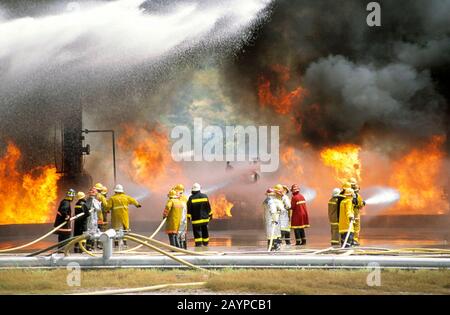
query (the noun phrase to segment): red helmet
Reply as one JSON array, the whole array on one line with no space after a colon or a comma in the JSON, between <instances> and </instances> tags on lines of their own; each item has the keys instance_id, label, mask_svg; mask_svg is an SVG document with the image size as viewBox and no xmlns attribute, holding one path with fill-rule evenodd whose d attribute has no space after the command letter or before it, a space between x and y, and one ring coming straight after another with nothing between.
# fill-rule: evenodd
<instances>
[{"instance_id":1,"label":"red helmet","mask_svg":"<svg viewBox=\"0 0 450 315\"><path fill-rule=\"evenodd\" d=\"M266 190L266 194L273 194L275 192L273 188L269 188Z\"/></svg>"},{"instance_id":2,"label":"red helmet","mask_svg":"<svg viewBox=\"0 0 450 315\"><path fill-rule=\"evenodd\" d=\"M299 186L297 184L293 184L291 188L291 192L299 192L300 190Z\"/></svg>"}]
</instances>

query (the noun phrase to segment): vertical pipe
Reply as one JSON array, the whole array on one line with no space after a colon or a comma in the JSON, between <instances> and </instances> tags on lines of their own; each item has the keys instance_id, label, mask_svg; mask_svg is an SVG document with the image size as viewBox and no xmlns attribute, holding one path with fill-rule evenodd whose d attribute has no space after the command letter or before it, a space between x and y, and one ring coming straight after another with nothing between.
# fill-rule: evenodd
<instances>
[{"instance_id":1,"label":"vertical pipe","mask_svg":"<svg viewBox=\"0 0 450 315\"><path fill-rule=\"evenodd\" d=\"M114 185L118 184L117 183L116 163L116 159L115 142L115 132L116 131L112 130L112 145L113 159L113 163L114 181Z\"/></svg>"}]
</instances>

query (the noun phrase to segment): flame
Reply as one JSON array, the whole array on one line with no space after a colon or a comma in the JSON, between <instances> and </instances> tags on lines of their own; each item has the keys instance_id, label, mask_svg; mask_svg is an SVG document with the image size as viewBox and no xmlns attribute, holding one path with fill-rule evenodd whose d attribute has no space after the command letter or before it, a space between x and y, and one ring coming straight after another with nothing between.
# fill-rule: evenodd
<instances>
[{"instance_id":1,"label":"flame","mask_svg":"<svg viewBox=\"0 0 450 315\"><path fill-rule=\"evenodd\" d=\"M18 163L21 157L21 153L18 147L12 143L8 143L6 153L0 159L0 224L18 224L45 223L53 221L55 202L57 198L57 183L60 177L55 167L49 166L37 167L31 170L29 173L21 174L18 169Z\"/></svg>"},{"instance_id":2,"label":"flame","mask_svg":"<svg viewBox=\"0 0 450 315\"><path fill-rule=\"evenodd\" d=\"M335 170L335 177L342 183L349 178L356 178L359 182L361 178L361 163L359 153L361 149L359 146L351 144L345 144L322 150L320 154L322 161L326 166L331 167Z\"/></svg>"},{"instance_id":3,"label":"flame","mask_svg":"<svg viewBox=\"0 0 450 315\"><path fill-rule=\"evenodd\" d=\"M434 136L427 146L419 149L415 148L399 160L395 162L390 182L392 186L396 187L400 192L400 199L398 203L389 213L425 214L443 214L449 212L449 206L448 202L445 198L444 188L438 184L438 178L443 174L444 158L442 147L445 140L445 136Z\"/></svg>"},{"instance_id":4,"label":"flame","mask_svg":"<svg viewBox=\"0 0 450 315\"><path fill-rule=\"evenodd\" d=\"M301 86L289 92L285 86L290 79L290 72L288 68L280 65L276 65L271 68L277 75L279 82L276 88L272 88L272 82L264 77L260 78L258 86L258 96L260 105L264 107L267 106L272 107L276 113L284 115L290 113L295 102L300 100L305 96L305 91ZM275 94L273 94L272 90L275 90Z\"/></svg>"},{"instance_id":5,"label":"flame","mask_svg":"<svg viewBox=\"0 0 450 315\"><path fill-rule=\"evenodd\" d=\"M173 160L170 153L171 149L170 142L165 132L159 126L151 130L144 128L133 128L129 125L125 125L124 130L119 139L118 144L120 148L123 152L130 152L129 161L124 167L134 182L145 185L151 190L160 191L171 183L174 177L180 179L181 173L181 169Z\"/></svg>"},{"instance_id":6,"label":"flame","mask_svg":"<svg viewBox=\"0 0 450 315\"><path fill-rule=\"evenodd\" d=\"M220 194L215 196L210 197L210 202L214 219L222 219L232 217L231 210L233 207L235 205L227 200L225 195L224 194Z\"/></svg>"},{"instance_id":7,"label":"flame","mask_svg":"<svg viewBox=\"0 0 450 315\"><path fill-rule=\"evenodd\" d=\"M290 183L296 182L302 177L304 173L303 164L299 155L293 147L287 147L282 150L281 155L281 160L285 170L283 175L279 177L279 182L283 182Z\"/></svg>"}]
</instances>

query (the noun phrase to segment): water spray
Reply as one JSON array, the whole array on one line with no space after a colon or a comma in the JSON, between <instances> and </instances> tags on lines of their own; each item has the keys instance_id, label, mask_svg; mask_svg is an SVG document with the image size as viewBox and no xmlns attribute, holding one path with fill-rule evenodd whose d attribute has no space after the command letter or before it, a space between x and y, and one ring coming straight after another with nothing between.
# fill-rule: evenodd
<instances>
[{"instance_id":1,"label":"water spray","mask_svg":"<svg viewBox=\"0 0 450 315\"><path fill-rule=\"evenodd\" d=\"M365 190L369 192L370 197L368 197L365 201L367 205L386 205L394 203L399 200L400 196L400 193L396 189L388 187L377 186L375 187L371 187Z\"/></svg>"},{"instance_id":2,"label":"water spray","mask_svg":"<svg viewBox=\"0 0 450 315\"><path fill-rule=\"evenodd\" d=\"M301 193L304 197L307 202L309 202L315 199L317 195L317 193L315 189L309 187L303 186L300 190Z\"/></svg>"}]
</instances>

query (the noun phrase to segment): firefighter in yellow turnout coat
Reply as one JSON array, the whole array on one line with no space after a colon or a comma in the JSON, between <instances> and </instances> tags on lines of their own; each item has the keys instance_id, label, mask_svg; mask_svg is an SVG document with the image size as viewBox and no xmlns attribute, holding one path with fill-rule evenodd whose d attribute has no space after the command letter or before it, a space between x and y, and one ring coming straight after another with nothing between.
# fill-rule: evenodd
<instances>
[{"instance_id":1,"label":"firefighter in yellow turnout coat","mask_svg":"<svg viewBox=\"0 0 450 315\"><path fill-rule=\"evenodd\" d=\"M111 211L111 218L112 228L116 230L122 229L125 230L129 230L129 218L128 209L129 205L134 205L138 208L142 207L137 200L125 194L122 185L116 185L115 190L115 194L108 199L107 206L107 210Z\"/></svg>"},{"instance_id":2,"label":"firefighter in yellow turnout coat","mask_svg":"<svg viewBox=\"0 0 450 315\"><path fill-rule=\"evenodd\" d=\"M351 232L347 244L349 245L353 243L354 227L353 222L354 218L354 214L353 199L354 191L351 188L345 189L344 196L346 197L342 200L340 204L339 215L339 232L341 236L341 246L345 239L348 232Z\"/></svg>"},{"instance_id":3,"label":"firefighter in yellow turnout coat","mask_svg":"<svg viewBox=\"0 0 450 315\"><path fill-rule=\"evenodd\" d=\"M181 248L187 249L187 206L188 198L184 193L185 189L183 184L177 184L173 189L178 193L179 199L182 203L183 207L180 224L180 226L178 230L178 241L180 242Z\"/></svg>"},{"instance_id":4,"label":"firefighter in yellow turnout coat","mask_svg":"<svg viewBox=\"0 0 450 315\"><path fill-rule=\"evenodd\" d=\"M181 245L178 236L181 221L183 213L183 208L184 206L177 193L175 190L171 190L168 195L168 200L165 207L163 214L163 218L167 218L166 223L166 233L168 234L170 245L181 248Z\"/></svg>"},{"instance_id":5,"label":"firefighter in yellow turnout coat","mask_svg":"<svg viewBox=\"0 0 450 315\"><path fill-rule=\"evenodd\" d=\"M357 246L359 246L359 239L361 227L361 211L365 204L360 194L360 188L356 180L356 179L353 178L349 180L349 181L354 192L353 202L355 219L354 224L354 228L355 230L352 245Z\"/></svg>"},{"instance_id":6,"label":"firefighter in yellow turnout coat","mask_svg":"<svg viewBox=\"0 0 450 315\"><path fill-rule=\"evenodd\" d=\"M339 188L335 188L333 191L332 196L328 203L328 215L330 224L331 232L331 244L332 246L340 244L339 223L338 198L340 195L341 190Z\"/></svg>"}]
</instances>

